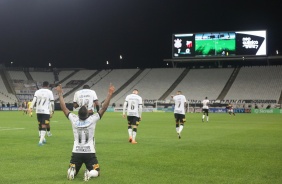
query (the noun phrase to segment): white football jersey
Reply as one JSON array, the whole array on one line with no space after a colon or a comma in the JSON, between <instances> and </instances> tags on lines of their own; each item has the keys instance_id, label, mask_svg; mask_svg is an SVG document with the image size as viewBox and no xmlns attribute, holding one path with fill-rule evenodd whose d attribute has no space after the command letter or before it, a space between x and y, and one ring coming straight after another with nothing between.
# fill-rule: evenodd
<instances>
[{"instance_id":1,"label":"white football jersey","mask_svg":"<svg viewBox=\"0 0 282 184\"><path fill-rule=\"evenodd\" d=\"M100 114L98 113L95 114L90 116L85 120L80 120L78 116L79 115L77 115L73 113L69 113L68 118L71 122L74 136L74 143L72 152L77 153L94 153L96 152L95 147L95 129L97 121L100 120Z\"/></svg>"},{"instance_id":2,"label":"white football jersey","mask_svg":"<svg viewBox=\"0 0 282 184\"><path fill-rule=\"evenodd\" d=\"M127 107L127 116L133 116L140 117L139 110L139 105L142 105L142 99L139 95L135 94L131 94L127 96L125 100L126 101L128 106ZM125 108L123 111L125 112Z\"/></svg>"},{"instance_id":3,"label":"white football jersey","mask_svg":"<svg viewBox=\"0 0 282 184\"><path fill-rule=\"evenodd\" d=\"M44 88L43 88L41 89L40 89L35 92L31 107L32 109L34 105L35 107L36 105L36 113L43 114L50 114L50 111L52 111L55 109L51 109L51 103L54 103L54 97L52 91L48 89Z\"/></svg>"},{"instance_id":4,"label":"white football jersey","mask_svg":"<svg viewBox=\"0 0 282 184\"><path fill-rule=\"evenodd\" d=\"M203 109L209 109L208 104L209 104L209 100L207 99L206 99L202 101L203 107Z\"/></svg>"},{"instance_id":5,"label":"white football jersey","mask_svg":"<svg viewBox=\"0 0 282 184\"><path fill-rule=\"evenodd\" d=\"M187 102L186 99L187 98L183 95L176 95L173 97L174 103L175 101L174 113L181 114L185 114L185 102Z\"/></svg>"},{"instance_id":6,"label":"white football jersey","mask_svg":"<svg viewBox=\"0 0 282 184\"><path fill-rule=\"evenodd\" d=\"M79 106L80 107L85 105L86 106L88 110L92 110L94 107L93 101L98 100L97 96L95 91L90 89L82 89L78 91L74 94L74 97L73 102L76 102Z\"/></svg>"}]
</instances>

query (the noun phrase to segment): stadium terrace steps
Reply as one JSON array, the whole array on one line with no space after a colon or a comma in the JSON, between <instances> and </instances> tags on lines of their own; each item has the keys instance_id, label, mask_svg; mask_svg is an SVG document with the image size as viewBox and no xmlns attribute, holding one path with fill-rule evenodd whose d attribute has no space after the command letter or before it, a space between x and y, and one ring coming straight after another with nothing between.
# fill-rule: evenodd
<instances>
[{"instance_id":1,"label":"stadium terrace steps","mask_svg":"<svg viewBox=\"0 0 282 184\"><path fill-rule=\"evenodd\" d=\"M164 92L168 90L168 89L182 73L185 69L186 68L153 68L151 69L146 69L123 90L119 93L118 92L117 96L112 99L112 103L113 102L119 105L123 103L126 96L127 95L131 93L134 88L138 89L139 93L143 100L157 100Z\"/></svg>"},{"instance_id":2,"label":"stadium terrace steps","mask_svg":"<svg viewBox=\"0 0 282 184\"><path fill-rule=\"evenodd\" d=\"M231 74L229 79L226 83L226 84L217 98L217 100L223 100L230 89L238 74L240 70L240 67L237 67L233 70L232 74Z\"/></svg>"},{"instance_id":3,"label":"stadium terrace steps","mask_svg":"<svg viewBox=\"0 0 282 184\"><path fill-rule=\"evenodd\" d=\"M78 85L71 90L64 94L63 96L65 97L69 95L74 92L80 88L81 88L81 86L88 82L90 79L97 75L100 71L97 71L95 72L91 75L85 79L84 83L82 83ZM57 98L56 102L59 101Z\"/></svg>"},{"instance_id":4,"label":"stadium terrace steps","mask_svg":"<svg viewBox=\"0 0 282 184\"><path fill-rule=\"evenodd\" d=\"M43 83L44 81L48 81L51 85L54 81L54 76L53 72L49 71L40 72L38 71L30 71L29 73L33 79L35 79L36 82Z\"/></svg>"},{"instance_id":5,"label":"stadium terrace steps","mask_svg":"<svg viewBox=\"0 0 282 184\"><path fill-rule=\"evenodd\" d=\"M110 73L112 73L112 70L102 70L96 75L86 82L85 83L85 78L89 78L88 77L93 75L93 73L95 73L99 70L80 70L79 72L67 81L65 82L63 86L66 85L67 85L67 83L72 81L73 80L83 80L83 84L79 86L85 85L89 85L91 88L92 89L95 84L95 88L98 82L99 84L101 80ZM73 96L75 92L74 90L73 92L69 94L69 95L65 97L65 102L68 103L72 103L73 101ZM98 95L98 98L100 98L100 95ZM71 89L69 88L69 90L73 90ZM97 91L96 93L98 94Z\"/></svg>"},{"instance_id":6,"label":"stadium terrace steps","mask_svg":"<svg viewBox=\"0 0 282 184\"><path fill-rule=\"evenodd\" d=\"M29 72L30 71L25 71L24 69L24 73L28 80L33 81L33 78Z\"/></svg>"},{"instance_id":7,"label":"stadium terrace steps","mask_svg":"<svg viewBox=\"0 0 282 184\"><path fill-rule=\"evenodd\" d=\"M12 88L11 78L9 74L5 69L1 69L1 76L6 89L8 93L16 94L16 93L13 87Z\"/></svg>"},{"instance_id":8,"label":"stadium terrace steps","mask_svg":"<svg viewBox=\"0 0 282 184\"><path fill-rule=\"evenodd\" d=\"M128 85L123 86L123 89L118 93L116 93L115 98L114 96L111 100L111 102L117 104L115 105L122 104L123 104L125 97L129 94L133 92L131 91L135 88L136 88L141 91L141 89L137 86L140 81L144 79L143 78L153 69L143 69L142 73L141 70L139 74L139 75L135 77ZM124 69L123 69L125 73L130 73L130 77L124 80L124 81L128 81L135 73L136 75L137 70L130 69L132 71L129 71L129 69ZM105 99L106 96L103 96L105 97L100 99ZM119 85L121 86L125 83L123 83ZM117 79L115 80L120 80L118 79ZM120 78L119 76L118 78ZM113 84L115 84L114 82ZM97 95L99 96L101 95ZM97 97L99 98L101 97ZM139 69L138 70L139 72Z\"/></svg>"},{"instance_id":9,"label":"stadium terrace steps","mask_svg":"<svg viewBox=\"0 0 282 184\"><path fill-rule=\"evenodd\" d=\"M281 89L280 99L279 97L278 104L282 104L282 91Z\"/></svg>"},{"instance_id":10,"label":"stadium terrace steps","mask_svg":"<svg viewBox=\"0 0 282 184\"><path fill-rule=\"evenodd\" d=\"M277 66L271 65L273 66L254 66L248 67L250 66L241 67L240 71L237 76L236 79L225 97L227 99L241 99L264 100L274 100L278 101L281 95L282 85L282 65Z\"/></svg>"},{"instance_id":11,"label":"stadium terrace steps","mask_svg":"<svg viewBox=\"0 0 282 184\"><path fill-rule=\"evenodd\" d=\"M70 78L78 72L80 71L78 70L76 70L74 71L68 75L60 81L59 80L58 84L62 84L64 82L68 79Z\"/></svg>"},{"instance_id":12,"label":"stadium terrace steps","mask_svg":"<svg viewBox=\"0 0 282 184\"><path fill-rule=\"evenodd\" d=\"M187 74L188 73L190 69L186 68L181 74L170 87L158 100L165 100L165 98L167 98L173 91L174 89L175 91L176 86L180 83Z\"/></svg>"},{"instance_id":13,"label":"stadium terrace steps","mask_svg":"<svg viewBox=\"0 0 282 184\"><path fill-rule=\"evenodd\" d=\"M5 70L1 69L0 71L1 75L0 82L0 101L7 103L8 101L11 105L12 104L19 99L15 96L15 92L13 93L14 90L15 89L8 85L12 85L8 82L12 80L9 80L10 75ZM9 90L10 87L10 92Z\"/></svg>"},{"instance_id":14,"label":"stadium terrace steps","mask_svg":"<svg viewBox=\"0 0 282 184\"><path fill-rule=\"evenodd\" d=\"M135 79L145 70L143 69L138 70L127 82L126 82L119 88L113 93L112 98L113 98L127 86Z\"/></svg>"}]
</instances>

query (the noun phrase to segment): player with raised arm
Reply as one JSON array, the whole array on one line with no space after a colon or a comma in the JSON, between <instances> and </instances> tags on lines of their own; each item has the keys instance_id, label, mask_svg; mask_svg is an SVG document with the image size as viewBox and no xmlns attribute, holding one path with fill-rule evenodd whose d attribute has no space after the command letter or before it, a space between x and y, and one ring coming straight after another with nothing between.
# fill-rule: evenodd
<instances>
[{"instance_id":1,"label":"player with raised arm","mask_svg":"<svg viewBox=\"0 0 282 184\"><path fill-rule=\"evenodd\" d=\"M181 133L184 127L184 124L186 120L185 117L185 108L187 101L185 96L184 95L183 96L181 91L177 91L177 93L174 97L174 95L171 95L171 97L173 100L175 104L174 105L174 114L176 125L176 131L178 135L178 138L181 139Z\"/></svg>"},{"instance_id":2,"label":"player with raised arm","mask_svg":"<svg viewBox=\"0 0 282 184\"><path fill-rule=\"evenodd\" d=\"M123 107L123 117L124 119L127 115L128 126L129 142L133 143L131 144L136 144L137 142L136 143L137 128L141 120L142 110L142 98L137 94L139 93L137 89L134 89L132 93L132 94L126 96L125 101Z\"/></svg>"},{"instance_id":3,"label":"player with raised arm","mask_svg":"<svg viewBox=\"0 0 282 184\"><path fill-rule=\"evenodd\" d=\"M207 123L209 120L209 105L208 107L209 103L208 97L204 97L206 98L202 101L203 106L202 109L203 114L202 117L202 122L204 122L205 114L206 116Z\"/></svg>"},{"instance_id":4,"label":"player with raised arm","mask_svg":"<svg viewBox=\"0 0 282 184\"><path fill-rule=\"evenodd\" d=\"M113 93L115 89L113 85L110 84L107 97L104 102L102 107L100 108L98 112L94 114L89 116L89 112L86 106L81 106L78 112L78 115L70 112L66 106L63 97L62 85L57 85L56 90L57 90L60 102L60 106L63 112L70 121L71 122L74 136L74 141L70 163L69 168L67 172L67 178L72 181L78 173L83 163L86 165L86 169L84 173L84 181L88 181L92 177L99 177L100 169L96 155L95 144L95 131L96 123L101 119L109 104Z\"/></svg>"},{"instance_id":5,"label":"player with raised arm","mask_svg":"<svg viewBox=\"0 0 282 184\"><path fill-rule=\"evenodd\" d=\"M39 126L40 134L40 139L38 145L41 146L44 144L42 143L46 143L45 137L46 133L46 131L50 122L50 118L51 118L54 111L54 97L52 91L48 89L49 87L49 82L45 81L44 80L42 88L36 91L34 95L34 96L30 109L32 112L33 107L36 106L36 110L37 118Z\"/></svg>"},{"instance_id":6,"label":"player with raised arm","mask_svg":"<svg viewBox=\"0 0 282 184\"><path fill-rule=\"evenodd\" d=\"M99 109L99 104L97 95L95 91L90 89L90 86L88 85L84 85L82 90L77 91L74 95L73 104L74 108L83 107L81 106L86 106L89 111L90 115L94 113L93 109L94 109L95 106L98 113Z\"/></svg>"}]
</instances>

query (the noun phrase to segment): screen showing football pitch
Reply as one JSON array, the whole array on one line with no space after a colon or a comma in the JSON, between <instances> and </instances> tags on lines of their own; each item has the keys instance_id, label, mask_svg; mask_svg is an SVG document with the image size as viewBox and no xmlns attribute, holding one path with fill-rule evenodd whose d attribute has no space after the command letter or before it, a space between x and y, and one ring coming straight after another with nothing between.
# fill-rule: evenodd
<instances>
[{"instance_id":1,"label":"screen showing football pitch","mask_svg":"<svg viewBox=\"0 0 282 184\"><path fill-rule=\"evenodd\" d=\"M235 33L233 32L225 32L223 33L212 33L196 34L195 39L195 56L230 56L235 55L236 48L236 44Z\"/></svg>"}]
</instances>

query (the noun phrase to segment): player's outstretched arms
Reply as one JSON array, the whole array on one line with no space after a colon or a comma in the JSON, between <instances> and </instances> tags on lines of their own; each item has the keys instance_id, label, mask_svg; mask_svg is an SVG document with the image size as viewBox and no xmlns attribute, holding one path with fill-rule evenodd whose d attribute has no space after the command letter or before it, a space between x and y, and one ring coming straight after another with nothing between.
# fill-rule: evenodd
<instances>
[{"instance_id":1,"label":"player's outstretched arms","mask_svg":"<svg viewBox=\"0 0 282 184\"><path fill-rule=\"evenodd\" d=\"M61 84L59 84L56 88L56 90L58 94L60 102L60 106L62 110L66 116L68 115L70 111L69 110L66 106L64 100L63 96L63 92Z\"/></svg>"},{"instance_id":2,"label":"player's outstretched arms","mask_svg":"<svg viewBox=\"0 0 282 184\"><path fill-rule=\"evenodd\" d=\"M108 94L102 106L99 111L100 117L102 117L104 113L107 109L107 107L108 107L113 94L115 90L115 88L110 82L110 85L108 89Z\"/></svg>"}]
</instances>

